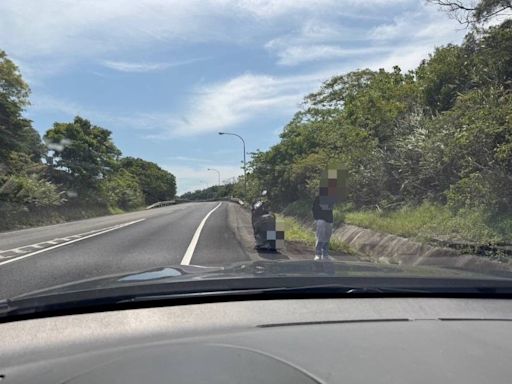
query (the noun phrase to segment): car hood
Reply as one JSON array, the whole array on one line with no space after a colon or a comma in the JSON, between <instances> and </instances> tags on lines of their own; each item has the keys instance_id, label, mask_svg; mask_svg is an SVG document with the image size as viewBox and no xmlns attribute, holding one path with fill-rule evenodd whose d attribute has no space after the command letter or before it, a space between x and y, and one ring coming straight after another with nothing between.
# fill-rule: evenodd
<instances>
[{"instance_id":1,"label":"car hood","mask_svg":"<svg viewBox=\"0 0 512 384\"><path fill-rule=\"evenodd\" d=\"M141 286L153 285L170 285L181 282L196 283L211 280L240 280L283 277L289 278L298 277L365 278L369 281L373 278L408 278L477 279L492 279L498 277L460 270L434 267L419 267L379 264L367 262L319 262L307 260L297 261L263 261L243 262L222 266L171 265L157 268L126 273L121 273L68 283L35 291L11 298L11 300L22 299L64 293L89 291L114 288L118 289Z\"/></svg>"}]
</instances>

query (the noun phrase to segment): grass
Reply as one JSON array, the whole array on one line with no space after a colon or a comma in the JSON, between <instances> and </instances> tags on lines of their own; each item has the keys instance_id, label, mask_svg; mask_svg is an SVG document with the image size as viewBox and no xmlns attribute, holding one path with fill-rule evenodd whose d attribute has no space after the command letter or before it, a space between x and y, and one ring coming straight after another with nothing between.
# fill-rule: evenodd
<instances>
[{"instance_id":1,"label":"grass","mask_svg":"<svg viewBox=\"0 0 512 384\"><path fill-rule=\"evenodd\" d=\"M334 210L334 222L335 226L345 223L423 241L427 241L433 239L466 241L487 244L512 243L512 216L499 216L483 209L461 210L456 213L441 205L426 202L416 207L407 206L395 211L361 210L355 210L349 206L337 206ZM296 225L312 223L311 202L302 200L291 204L282 211L283 215L295 218ZM290 235L299 238L306 236L299 233L303 230L292 225ZM314 242L314 234L312 233L309 238Z\"/></svg>"},{"instance_id":2,"label":"grass","mask_svg":"<svg viewBox=\"0 0 512 384\"><path fill-rule=\"evenodd\" d=\"M281 215L277 215L277 220L283 223L285 230L285 236L286 240L300 242L306 244L310 246L314 246L315 242L315 235L312 229L308 228L297 219L293 217Z\"/></svg>"},{"instance_id":3,"label":"grass","mask_svg":"<svg viewBox=\"0 0 512 384\"><path fill-rule=\"evenodd\" d=\"M283 211L283 215L294 217L298 219L303 222L313 222L312 209L312 201L303 200L299 200L292 203L287 206ZM337 226L344 222L346 213L347 207L340 207L335 208L333 212L334 220L334 225Z\"/></svg>"},{"instance_id":4,"label":"grass","mask_svg":"<svg viewBox=\"0 0 512 384\"><path fill-rule=\"evenodd\" d=\"M105 205L94 205L79 204L71 206L65 205L56 207L36 208L29 210L22 207L14 207L18 209L0 209L0 217L3 217L0 221L0 231L13 230L49 225L101 216L125 213L122 209Z\"/></svg>"},{"instance_id":5,"label":"grass","mask_svg":"<svg viewBox=\"0 0 512 384\"><path fill-rule=\"evenodd\" d=\"M456 213L443 206L429 203L424 203L417 207L405 207L397 211L381 212L374 210L345 212L345 222L351 224L379 231L417 239L423 241L431 239L456 240L484 243L510 243L512 239L512 217L497 217L484 210L462 210Z\"/></svg>"},{"instance_id":6,"label":"grass","mask_svg":"<svg viewBox=\"0 0 512 384\"><path fill-rule=\"evenodd\" d=\"M110 214L115 215L125 213L127 212L122 209L117 207L109 207L108 209L110 213Z\"/></svg>"},{"instance_id":7,"label":"grass","mask_svg":"<svg viewBox=\"0 0 512 384\"><path fill-rule=\"evenodd\" d=\"M278 214L276 219L284 224L285 232L285 239L288 241L300 242L306 245L313 247L315 246L315 234L313 229L308 227L298 219L294 217ZM351 254L355 252L349 248L349 246L343 242L333 238L332 237L328 248L332 251L339 251Z\"/></svg>"}]
</instances>

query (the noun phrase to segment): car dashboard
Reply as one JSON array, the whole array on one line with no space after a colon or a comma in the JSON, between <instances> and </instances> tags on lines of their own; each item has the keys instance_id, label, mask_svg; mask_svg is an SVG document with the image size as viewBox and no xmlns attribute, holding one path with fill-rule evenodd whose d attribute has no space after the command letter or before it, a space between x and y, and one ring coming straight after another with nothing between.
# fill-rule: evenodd
<instances>
[{"instance_id":1,"label":"car dashboard","mask_svg":"<svg viewBox=\"0 0 512 384\"><path fill-rule=\"evenodd\" d=\"M317 299L236 301L131 309L31 319L0 324L0 373L3 383L236 383L434 383L438 382L463 383L506 383L512 376L512 301L497 299L443 298L355 298L351 299Z\"/></svg>"}]
</instances>

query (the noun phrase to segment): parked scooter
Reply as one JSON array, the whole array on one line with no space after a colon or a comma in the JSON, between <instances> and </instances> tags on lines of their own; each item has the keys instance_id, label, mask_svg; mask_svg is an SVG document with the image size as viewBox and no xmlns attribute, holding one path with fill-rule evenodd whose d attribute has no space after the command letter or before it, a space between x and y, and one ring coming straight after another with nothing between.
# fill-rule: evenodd
<instances>
[{"instance_id":1,"label":"parked scooter","mask_svg":"<svg viewBox=\"0 0 512 384\"><path fill-rule=\"evenodd\" d=\"M265 189L261 195L260 199L255 202L252 207L252 223L257 249L276 250L276 244L275 237L268 240L268 232L276 232L276 219L274 214L270 212L267 199L267 192Z\"/></svg>"}]
</instances>

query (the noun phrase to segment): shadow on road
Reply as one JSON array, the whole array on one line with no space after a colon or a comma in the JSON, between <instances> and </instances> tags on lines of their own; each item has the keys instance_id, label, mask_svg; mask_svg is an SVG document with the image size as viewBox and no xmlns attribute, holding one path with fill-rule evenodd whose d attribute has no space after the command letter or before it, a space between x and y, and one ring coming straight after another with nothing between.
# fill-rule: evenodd
<instances>
[{"instance_id":1,"label":"shadow on road","mask_svg":"<svg viewBox=\"0 0 512 384\"><path fill-rule=\"evenodd\" d=\"M256 251L261 258L268 260L290 260L290 258L286 255L282 253L282 250L273 251L267 250L257 249Z\"/></svg>"}]
</instances>

